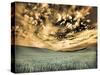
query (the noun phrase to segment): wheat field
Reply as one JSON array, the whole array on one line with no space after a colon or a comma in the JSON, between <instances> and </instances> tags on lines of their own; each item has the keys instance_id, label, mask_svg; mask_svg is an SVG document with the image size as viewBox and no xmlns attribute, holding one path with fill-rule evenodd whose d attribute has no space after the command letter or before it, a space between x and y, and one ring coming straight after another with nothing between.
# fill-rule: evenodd
<instances>
[{"instance_id":1,"label":"wheat field","mask_svg":"<svg viewBox=\"0 0 100 75\"><path fill-rule=\"evenodd\" d=\"M89 47L78 51L72 52L57 52L50 50L42 48L24 47L26 46L16 46L15 63L15 71L16 73L31 72L36 72L51 71L67 70L85 69L90 69L95 68L97 67L96 52L96 46ZM12 64L14 64L13 61Z\"/></svg>"}]
</instances>

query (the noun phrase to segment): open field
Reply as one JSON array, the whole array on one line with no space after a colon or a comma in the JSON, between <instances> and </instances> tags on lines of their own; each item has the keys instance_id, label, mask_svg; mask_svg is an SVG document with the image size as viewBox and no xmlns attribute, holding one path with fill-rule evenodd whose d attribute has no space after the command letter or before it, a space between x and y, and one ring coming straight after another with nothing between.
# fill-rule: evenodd
<instances>
[{"instance_id":1,"label":"open field","mask_svg":"<svg viewBox=\"0 0 100 75\"><path fill-rule=\"evenodd\" d=\"M27 47L23 46L16 46L15 63L15 72L19 73L28 72L34 72L49 71L67 70L85 69L90 69L95 68L97 67L96 52L96 46L89 47L79 51L69 52L56 52L51 50L40 48ZM13 62L12 63L13 65Z\"/></svg>"}]
</instances>

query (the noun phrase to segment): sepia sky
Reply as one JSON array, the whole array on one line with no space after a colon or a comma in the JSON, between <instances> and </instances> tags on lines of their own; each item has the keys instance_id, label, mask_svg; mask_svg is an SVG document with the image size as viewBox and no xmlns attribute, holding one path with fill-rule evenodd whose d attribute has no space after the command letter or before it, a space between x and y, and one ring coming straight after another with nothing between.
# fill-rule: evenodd
<instances>
[{"instance_id":1,"label":"sepia sky","mask_svg":"<svg viewBox=\"0 0 100 75\"><path fill-rule=\"evenodd\" d=\"M17 2L19 3L15 3L15 12L12 9L12 14L13 12L16 13L12 15L12 21L14 16L15 16L15 23L16 24L12 23L12 32L13 34L15 30L15 35L12 35L12 37L15 37L15 44L18 45L28 46L33 47L46 48L57 51L72 51L81 49L86 47L92 45L96 44L97 32L97 9L96 7L84 6L66 5L47 4L43 3L23 3ZM15 24L15 28L14 26Z\"/></svg>"}]
</instances>

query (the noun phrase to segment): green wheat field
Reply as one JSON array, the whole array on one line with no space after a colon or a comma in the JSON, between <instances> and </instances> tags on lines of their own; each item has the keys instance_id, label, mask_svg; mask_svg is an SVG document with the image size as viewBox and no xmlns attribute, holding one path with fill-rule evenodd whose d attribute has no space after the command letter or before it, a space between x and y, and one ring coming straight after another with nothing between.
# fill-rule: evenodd
<instances>
[{"instance_id":1,"label":"green wheat field","mask_svg":"<svg viewBox=\"0 0 100 75\"><path fill-rule=\"evenodd\" d=\"M97 61L96 46L92 46L92 47L85 48L81 50L73 52L57 52L50 50L42 48L36 48L28 47L20 46L16 46L15 55L15 71L16 73L31 72L37 72L52 71L67 70L75 70L86 69L90 69L97 68ZM14 62L11 63L14 64Z\"/></svg>"}]
</instances>

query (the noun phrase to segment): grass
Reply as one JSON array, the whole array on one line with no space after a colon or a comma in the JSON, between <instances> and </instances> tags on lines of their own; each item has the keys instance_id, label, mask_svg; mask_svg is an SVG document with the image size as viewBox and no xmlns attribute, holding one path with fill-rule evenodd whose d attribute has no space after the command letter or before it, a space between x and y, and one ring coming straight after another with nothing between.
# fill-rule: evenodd
<instances>
[{"instance_id":1,"label":"grass","mask_svg":"<svg viewBox=\"0 0 100 75\"><path fill-rule=\"evenodd\" d=\"M38 48L26 47L20 46L16 46L16 50L15 53L16 51L15 60L15 71L16 73L31 72L36 72L51 71L67 70L87 69L95 68L97 67L96 56L96 47L89 47L80 51L70 52L57 52L46 49Z\"/></svg>"}]
</instances>

